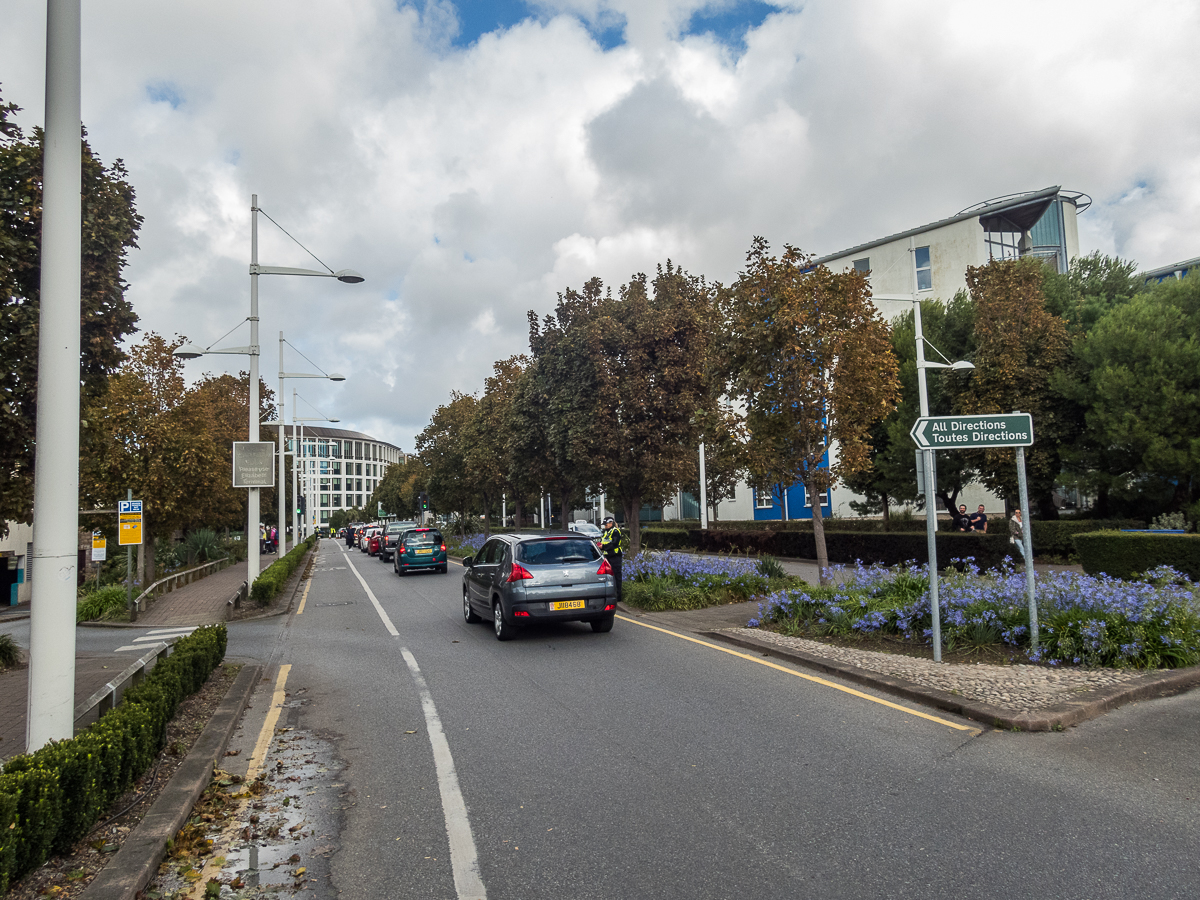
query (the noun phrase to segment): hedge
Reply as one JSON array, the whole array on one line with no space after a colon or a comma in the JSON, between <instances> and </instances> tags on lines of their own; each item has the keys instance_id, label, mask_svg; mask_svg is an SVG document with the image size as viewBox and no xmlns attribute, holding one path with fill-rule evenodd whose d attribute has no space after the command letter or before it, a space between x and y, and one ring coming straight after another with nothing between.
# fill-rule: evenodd
<instances>
[{"instance_id":1,"label":"hedge","mask_svg":"<svg viewBox=\"0 0 1200 900\"><path fill-rule=\"evenodd\" d=\"M173 716L180 700L198 690L224 658L227 637L224 624L202 627L176 643L170 656L158 662L141 683L125 691L120 705L73 739L50 743L35 752L10 758L0 773L0 893L6 891L11 881L42 864L52 852L64 852L91 830L107 809L150 767L164 742L167 724Z\"/></svg>"},{"instance_id":2,"label":"hedge","mask_svg":"<svg viewBox=\"0 0 1200 900\"><path fill-rule=\"evenodd\" d=\"M927 539L925 533L843 532L830 532L825 535L830 564L852 564L859 560L890 565L900 564L908 561L927 562ZM808 559L816 559L815 537L811 532L727 531L702 531L698 529L688 532L690 545L707 552L739 552ZM944 563L955 558L973 558L981 569L994 568L1011 555L1007 535L941 532L937 534L938 559Z\"/></svg>"},{"instance_id":3,"label":"hedge","mask_svg":"<svg viewBox=\"0 0 1200 900\"><path fill-rule=\"evenodd\" d=\"M266 605L279 594L307 551L318 540L315 534L296 545L282 558L273 563L260 573L251 586L250 596L261 605Z\"/></svg>"},{"instance_id":4,"label":"hedge","mask_svg":"<svg viewBox=\"0 0 1200 900\"><path fill-rule=\"evenodd\" d=\"M1161 534L1102 531L1074 536L1074 545L1086 573L1092 575L1103 573L1116 578L1129 579L1165 564L1185 574L1194 581L1200 580L1200 534Z\"/></svg>"}]
</instances>

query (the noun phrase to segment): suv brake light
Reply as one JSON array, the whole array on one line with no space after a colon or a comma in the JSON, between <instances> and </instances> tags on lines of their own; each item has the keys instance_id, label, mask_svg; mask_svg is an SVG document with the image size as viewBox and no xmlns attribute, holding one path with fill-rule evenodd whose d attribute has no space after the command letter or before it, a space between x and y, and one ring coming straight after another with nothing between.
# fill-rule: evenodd
<instances>
[{"instance_id":1,"label":"suv brake light","mask_svg":"<svg viewBox=\"0 0 1200 900\"><path fill-rule=\"evenodd\" d=\"M533 579L534 577L528 570L518 563L514 562L512 565L512 569L510 574L506 580L507 583L510 583L526 579Z\"/></svg>"},{"instance_id":2,"label":"suv brake light","mask_svg":"<svg viewBox=\"0 0 1200 900\"><path fill-rule=\"evenodd\" d=\"M600 566L597 572L598 575L614 575L613 570L607 558L603 558Z\"/></svg>"}]
</instances>

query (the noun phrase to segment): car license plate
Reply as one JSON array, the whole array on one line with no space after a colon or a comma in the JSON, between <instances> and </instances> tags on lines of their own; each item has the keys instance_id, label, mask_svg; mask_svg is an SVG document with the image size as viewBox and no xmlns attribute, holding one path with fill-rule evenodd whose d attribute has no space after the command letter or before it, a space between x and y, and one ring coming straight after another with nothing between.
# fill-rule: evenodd
<instances>
[{"instance_id":1,"label":"car license plate","mask_svg":"<svg viewBox=\"0 0 1200 900\"><path fill-rule=\"evenodd\" d=\"M428 555L433 553L432 549L417 549L416 552L417 555Z\"/></svg>"},{"instance_id":2,"label":"car license plate","mask_svg":"<svg viewBox=\"0 0 1200 900\"><path fill-rule=\"evenodd\" d=\"M552 602L548 605L551 611L556 611L576 609L584 609L586 604L584 600L575 600L571 601L564 601Z\"/></svg>"}]
</instances>

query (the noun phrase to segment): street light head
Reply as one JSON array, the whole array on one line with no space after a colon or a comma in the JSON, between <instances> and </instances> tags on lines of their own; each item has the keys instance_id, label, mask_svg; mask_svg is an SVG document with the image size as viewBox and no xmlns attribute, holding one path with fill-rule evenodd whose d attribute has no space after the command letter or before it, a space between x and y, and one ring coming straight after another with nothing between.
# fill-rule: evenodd
<instances>
[{"instance_id":1,"label":"street light head","mask_svg":"<svg viewBox=\"0 0 1200 900\"><path fill-rule=\"evenodd\" d=\"M366 279L360 274L353 270L347 269L342 269L333 274L341 282L351 284L363 283Z\"/></svg>"},{"instance_id":2,"label":"street light head","mask_svg":"<svg viewBox=\"0 0 1200 900\"><path fill-rule=\"evenodd\" d=\"M205 349L189 342L182 345L173 352L174 356L181 359L193 359L201 357L206 353Z\"/></svg>"},{"instance_id":3,"label":"street light head","mask_svg":"<svg viewBox=\"0 0 1200 900\"><path fill-rule=\"evenodd\" d=\"M325 420L332 423L336 423L340 422L340 418L332 418Z\"/></svg>"},{"instance_id":4,"label":"street light head","mask_svg":"<svg viewBox=\"0 0 1200 900\"><path fill-rule=\"evenodd\" d=\"M327 376L329 380L336 382L341 382L346 380L345 376L338 373L332 373Z\"/></svg>"},{"instance_id":5,"label":"street light head","mask_svg":"<svg viewBox=\"0 0 1200 900\"><path fill-rule=\"evenodd\" d=\"M950 369L955 370L971 370L976 369L972 362L961 360L953 363L949 366Z\"/></svg>"}]
</instances>

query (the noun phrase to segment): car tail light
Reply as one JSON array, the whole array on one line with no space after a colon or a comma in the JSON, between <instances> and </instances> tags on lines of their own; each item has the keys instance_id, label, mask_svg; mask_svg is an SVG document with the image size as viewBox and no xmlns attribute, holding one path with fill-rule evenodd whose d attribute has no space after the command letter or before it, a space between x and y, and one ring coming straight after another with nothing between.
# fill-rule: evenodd
<instances>
[{"instance_id":1,"label":"car tail light","mask_svg":"<svg viewBox=\"0 0 1200 900\"><path fill-rule=\"evenodd\" d=\"M510 583L526 579L533 579L534 577L528 570L518 563L514 562L510 573L505 582Z\"/></svg>"},{"instance_id":2,"label":"car tail light","mask_svg":"<svg viewBox=\"0 0 1200 900\"><path fill-rule=\"evenodd\" d=\"M598 575L614 575L613 570L607 558L603 558L600 566L597 572Z\"/></svg>"},{"instance_id":3,"label":"car tail light","mask_svg":"<svg viewBox=\"0 0 1200 900\"><path fill-rule=\"evenodd\" d=\"M514 617L530 617L530 612L522 610L518 610L513 613Z\"/></svg>"},{"instance_id":4,"label":"car tail light","mask_svg":"<svg viewBox=\"0 0 1200 900\"><path fill-rule=\"evenodd\" d=\"M615 610L616 606L616 604L609 604L605 606L604 611L610 611Z\"/></svg>"},{"instance_id":5,"label":"car tail light","mask_svg":"<svg viewBox=\"0 0 1200 900\"><path fill-rule=\"evenodd\" d=\"M446 546L443 542L440 546L440 551L445 552L446 550Z\"/></svg>"}]
</instances>

